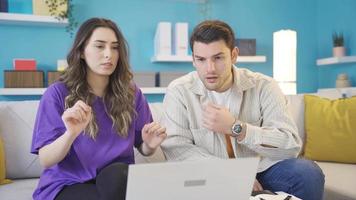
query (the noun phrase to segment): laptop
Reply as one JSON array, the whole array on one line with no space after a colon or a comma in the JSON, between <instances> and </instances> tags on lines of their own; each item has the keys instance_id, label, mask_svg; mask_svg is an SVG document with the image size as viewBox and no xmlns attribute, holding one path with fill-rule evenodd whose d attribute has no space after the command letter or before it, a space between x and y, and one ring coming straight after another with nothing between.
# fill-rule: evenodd
<instances>
[{"instance_id":1,"label":"laptop","mask_svg":"<svg viewBox=\"0 0 356 200\"><path fill-rule=\"evenodd\" d=\"M129 166L126 200L220 200L248 200L251 194L253 185L257 171L259 160L258 156L250 158L246 158L230 159L226 160L220 159L197 161L171 162L162 163L138 164Z\"/></svg>"}]
</instances>

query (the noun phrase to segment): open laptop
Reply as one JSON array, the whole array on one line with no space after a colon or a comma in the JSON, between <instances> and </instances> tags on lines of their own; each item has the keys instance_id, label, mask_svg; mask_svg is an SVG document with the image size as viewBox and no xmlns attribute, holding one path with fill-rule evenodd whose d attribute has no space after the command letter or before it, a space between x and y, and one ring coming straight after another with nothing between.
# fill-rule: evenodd
<instances>
[{"instance_id":1,"label":"open laptop","mask_svg":"<svg viewBox=\"0 0 356 200\"><path fill-rule=\"evenodd\" d=\"M254 180L256 175L259 157L253 158L244 158L224 160L220 159L197 161L176 162L158 163L129 165L129 168L126 200L220 200L248 200L251 194Z\"/></svg>"}]
</instances>

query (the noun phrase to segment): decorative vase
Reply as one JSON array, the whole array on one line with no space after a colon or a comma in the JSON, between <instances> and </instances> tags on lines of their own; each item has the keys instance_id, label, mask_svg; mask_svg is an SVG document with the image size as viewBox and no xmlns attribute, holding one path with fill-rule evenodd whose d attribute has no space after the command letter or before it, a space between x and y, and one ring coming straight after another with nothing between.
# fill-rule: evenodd
<instances>
[{"instance_id":1,"label":"decorative vase","mask_svg":"<svg viewBox=\"0 0 356 200\"><path fill-rule=\"evenodd\" d=\"M334 47L333 50L333 56L336 57L344 57L345 55L345 47L341 46L337 47Z\"/></svg>"},{"instance_id":2,"label":"decorative vase","mask_svg":"<svg viewBox=\"0 0 356 200\"><path fill-rule=\"evenodd\" d=\"M348 75L344 73L340 74L339 74L336 81L336 88L339 88L350 87L351 83L350 85L350 82L348 78Z\"/></svg>"}]
</instances>

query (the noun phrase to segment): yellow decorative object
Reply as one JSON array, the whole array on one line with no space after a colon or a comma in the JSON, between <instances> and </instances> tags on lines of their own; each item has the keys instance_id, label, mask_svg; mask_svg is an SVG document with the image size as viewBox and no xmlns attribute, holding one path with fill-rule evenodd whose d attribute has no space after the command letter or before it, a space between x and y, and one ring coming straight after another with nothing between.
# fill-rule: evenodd
<instances>
[{"instance_id":1,"label":"yellow decorative object","mask_svg":"<svg viewBox=\"0 0 356 200\"><path fill-rule=\"evenodd\" d=\"M347 98L332 100L311 95L304 95L305 107L305 120L306 142L304 152L304 157L314 160L323 161L329 161L347 163L356 163L356 97Z\"/></svg>"},{"instance_id":2,"label":"yellow decorative object","mask_svg":"<svg viewBox=\"0 0 356 200\"><path fill-rule=\"evenodd\" d=\"M4 147L2 139L0 137L0 185L7 184L7 183L11 183L11 181L4 176L6 176L6 172L5 157Z\"/></svg>"},{"instance_id":3,"label":"yellow decorative object","mask_svg":"<svg viewBox=\"0 0 356 200\"><path fill-rule=\"evenodd\" d=\"M46 4L46 0L33 0L33 13L34 15L38 15L51 16L50 9L48 5ZM57 8L55 14L55 16L59 16L61 12L67 12L68 7L66 3L62 5L61 6L58 0L57 2Z\"/></svg>"},{"instance_id":4,"label":"yellow decorative object","mask_svg":"<svg viewBox=\"0 0 356 200\"><path fill-rule=\"evenodd\" d=\"M65 70L68 66L67 60L63 59L59 59L61 60L57 60L57 71L60 71L61 72Z\"/></svg>"}]
</instances>

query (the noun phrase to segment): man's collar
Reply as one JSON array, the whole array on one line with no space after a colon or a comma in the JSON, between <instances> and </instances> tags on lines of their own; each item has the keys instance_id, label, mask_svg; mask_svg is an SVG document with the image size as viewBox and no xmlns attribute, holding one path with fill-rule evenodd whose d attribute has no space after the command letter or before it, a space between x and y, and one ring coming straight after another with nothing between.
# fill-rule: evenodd
<instances>
[{"instance_id":1,"label":"man's collar","mask_svg":"<svg viewBox=\"0 0 356 200\"><path fill-rule=\"evenodd\" d=\"M234 81L232 87L233 90L237 90L242 92L246 90L255 86L255 81L244 73L241 69L238 69L234 64L232 68L233 69L234 77ZM192 86L191 87L192 92L198 95L204 95L206 91L206 89L197 72L193 73L194 79Z\"/></svg>"},{"instance_id":2,"label":"man's collar","mask_svg":"<svg viewBox=\"0 0 356 200\"><path fill-rule=\"evenodd\" d=\"M255 86L256 84L256 83L252 77L249 77L243 69L238 69L234 64L232 68L233 69L234 77L234 82L232 87L234 88L234 87L238 90L242 92Z\"/></svg>"},{"instance_id":3,"label":"man's collar","mask_svg":"<svg viewBox=\"0 0 356 200\"><path fill-rule=\"evenodd\" d=\"M194 74L193 72L193 83L191 87L192 92L196 94L201 96L205 94L205 90L206 90L204 85L202 81L201 81L199 76L196 70Z\"/></svg>"}]
</instances>

